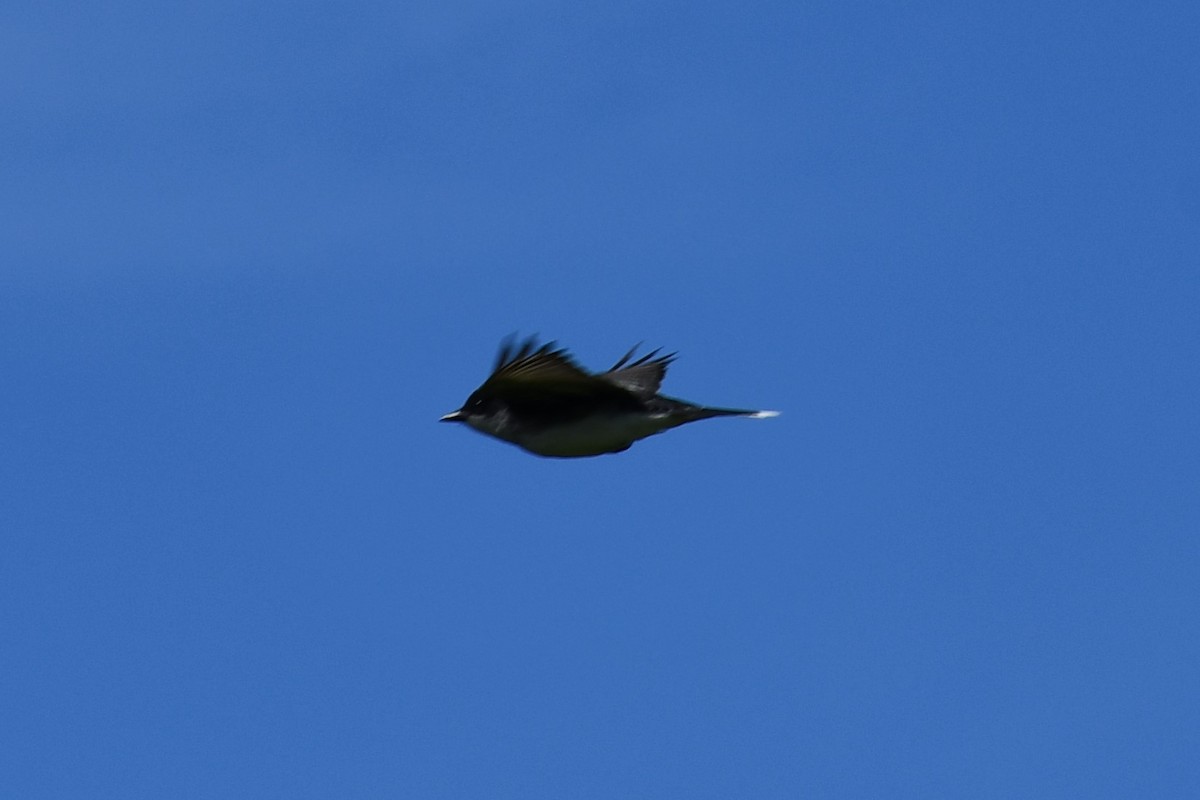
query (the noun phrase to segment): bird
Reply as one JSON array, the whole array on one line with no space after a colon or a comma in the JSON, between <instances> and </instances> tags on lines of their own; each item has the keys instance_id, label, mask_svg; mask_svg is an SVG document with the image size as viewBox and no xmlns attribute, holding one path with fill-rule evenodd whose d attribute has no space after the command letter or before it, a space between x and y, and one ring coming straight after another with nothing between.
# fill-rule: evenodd
<instances>
[{"instance_id":1,"label":"bird","mask_svg":"<svg viewBox=\"0 0 1200 800\"><path fill-rule=\"evenodd\" d=\"M590 373L578 365L569 353L552 341L539 346L536 335L520 342L512 335L502 341L491 375L468 398L461 408L439 418L444 422L460 422L481 433L515 445L535 455L554 458L576 458L623 452L636 441L691 422L718 417L768 418L778 416L776 411L706 407L659 394L660 383L677 354L659 355L661 348L634 358L640 344L633 347L606 372Z\"/></svg>"}]
</instances>

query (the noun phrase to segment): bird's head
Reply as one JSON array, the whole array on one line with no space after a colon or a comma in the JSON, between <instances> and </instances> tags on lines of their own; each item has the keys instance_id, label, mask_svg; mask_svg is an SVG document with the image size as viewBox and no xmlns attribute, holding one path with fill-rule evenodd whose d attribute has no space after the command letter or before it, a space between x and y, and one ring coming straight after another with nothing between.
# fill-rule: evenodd
<instances>
[{"instance_id":1,"label":"bird's head","mask_svg":"<svg viewBox=\"0 0 1200 800\"><path fill-rule=\"evenodd\" d=\"M501 404L495 398L478 391L471 395L461 408L441 417L439 421L448 422L464 422L474 428L481 430L488 430L495 426L502 411Z\"/></svg>"}]
</instances>

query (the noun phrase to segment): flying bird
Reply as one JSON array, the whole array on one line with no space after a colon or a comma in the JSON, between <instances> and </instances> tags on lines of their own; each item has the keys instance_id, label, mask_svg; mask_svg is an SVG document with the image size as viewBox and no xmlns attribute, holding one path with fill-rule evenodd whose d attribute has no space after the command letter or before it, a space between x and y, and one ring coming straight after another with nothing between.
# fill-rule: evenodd
<instances>
[{"instance_id":1,"label":"flying bird","mask_svg":"<svg viewBox=\"0 0 1200 800\"><path fill-rule=\"evenodd\" d=\"M460 409L440 417L443 422L463 422L479 432L509 442L534 454L549 457L584 457L625 451L636 441L690 422L721 416L764 418L777 416L779 412L706 407L658 394L660 385L675 354L659 356L660 349L634 359L636 345L606 372L590 373L576 364L568 352L552 342L538 346L534 336L519 344L510 336L502 344L492 373Z\"/></svg>"}]
</instances>

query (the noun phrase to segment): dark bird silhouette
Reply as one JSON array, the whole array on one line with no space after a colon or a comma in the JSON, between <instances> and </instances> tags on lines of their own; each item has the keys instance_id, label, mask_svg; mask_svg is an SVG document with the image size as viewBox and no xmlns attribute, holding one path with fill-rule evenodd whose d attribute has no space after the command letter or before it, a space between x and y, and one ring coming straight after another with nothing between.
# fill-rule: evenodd
<instances>
[{"instance_id":1,"label":"dark bird silhouette","mask_svg":"<svg viewBox=\"0 0 1200 800\"><path fill-rule=\"evenodd\" d=\"M445 422L463 422L479 432L506 441L538 455L552 457L582 457L625 451L636 441L690 422L721 416L764 418L777 416L779 412L706 407L658 394L659 387L675 354L660 356L657 349L634 360L635 346L608 371L592 374L577 365L565 349L560 349L552 342L538 346L533 336L519 344L510 336L502 344L492 373L460 409L440 418Z\"/></svg>"}]
</instances>

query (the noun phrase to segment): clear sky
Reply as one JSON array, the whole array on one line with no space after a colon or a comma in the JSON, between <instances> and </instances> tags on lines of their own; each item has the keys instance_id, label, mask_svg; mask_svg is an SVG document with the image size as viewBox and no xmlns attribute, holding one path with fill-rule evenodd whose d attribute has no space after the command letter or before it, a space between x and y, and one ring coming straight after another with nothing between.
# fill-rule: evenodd
<instances>
[{"instance_id":1,"label":"clear sky","mask_svg":"<svg viewBox=\"0 0 1200 800\"><path fill-rule=\"evenodd\" d=\"M287 3L209 1L201 4L7 2L0 18L0 795L13 798L415 798L1200 797L1200 12L1194 3ZM608 366L636 341L680 352L663 391L695 402L782 410L779 419L705 421L594 460L546 460L438 420L485 378L500 338L514 330L556 339L594 369Z\"/></svg>"}]
</instances>

